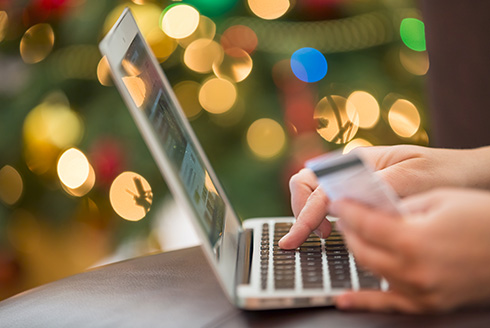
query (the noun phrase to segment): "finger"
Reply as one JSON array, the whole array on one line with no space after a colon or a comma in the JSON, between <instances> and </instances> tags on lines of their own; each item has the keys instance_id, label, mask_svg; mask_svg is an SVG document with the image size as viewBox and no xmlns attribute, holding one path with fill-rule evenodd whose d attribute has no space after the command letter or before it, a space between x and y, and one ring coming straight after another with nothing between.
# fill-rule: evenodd
<instances>
[{"instance_id":1,"label":"finger","mask_svg":"<svg viewBox=\"0 0 490 328\"><path fill-rule=\"evenodd\" d=\"M340 218L341 226L348 228L350 232L355 234L369 243L381 248L397 251L398 247L398 243L401 233L409 227L404 227L404 222L400 216L391 214L368 207L353 201L344 199L332 203L330 207L331 214Z\"/></svg>"},{"instance_id":2,"label":"finger","mask_svg":"<svg viewBox=\"0 0 490 328\"><path fill-rule=\"evenodd\" d=\"M445 193L440 189L431 191L417 194L406 198L402 200L400 205L405 212L409 214L426 213L430 211L431 209L439 207L440 201L444 199Z\"/></svg>"},{"instance_id":3,"label":"finger","mask_svg":"<svg viewBox=\"0 0 490 328\"><path fill-rule=\"evenodd\" d=\"M350 252L353 253L356 263L375 274L379 276L387 277L391 277L396 270L395 266L399 263L395 253L387 251L386 250L375 246L366 242L355 234L349 232L347 228L343 232L344 239Z\"/></svg>"},{"instance_id":4,"label":"finger","mask_svg":"<svg viewBox=\"0 0 490 328\"><path fill-rule=\"evenodd\" d=\"M337 308L343 310L363 310L367 311L390 312L398 311L408 313L418 313L422 312L422 308L405 296L391 291L387 292L377 291L361 291L357 292L347 292L336 297L334 301Z\"/></svg>"},{"instance_id":5,"label":"finger","mask_svg":"<svg viewBox=\"0 0 490 328\"><path fill-rule=\"evenodd\" d=\"M323 221L324 223L328 210L328 200L321 189L317 188L313 193L311 193L305 205L297 217L296 221L291 228L289 233L284 236L279 242L279 246L284 249L293 249L298 247L307 239L311 232L318 228ZM321 227L324 229L327 227L323 226Z\"/></svg>"},{"instance_id":6,"label":"finger","mask_svg":"<svg viewBox=\"0 0 490 328\"><path fill-rule=\"evenodd\" d=\"M329 219L324 219L320 224L314 231L315 234L321 238L327 238L330 234L332 230L332 227L330 221L327 220Z\"/></svg>"},{"instance_id":7,"label":"finger","mask_svg":"<svg viewBox=\"0 0 490 328\"><path fill-rule=\"evenodd\" d=\"M305 205L311 193L318 187L318 183L316 177L312 171L308 169L302 169L295 175L290 179L291 201L292 206L293 214L297 217Z\"/></svg>"}]
</instances>

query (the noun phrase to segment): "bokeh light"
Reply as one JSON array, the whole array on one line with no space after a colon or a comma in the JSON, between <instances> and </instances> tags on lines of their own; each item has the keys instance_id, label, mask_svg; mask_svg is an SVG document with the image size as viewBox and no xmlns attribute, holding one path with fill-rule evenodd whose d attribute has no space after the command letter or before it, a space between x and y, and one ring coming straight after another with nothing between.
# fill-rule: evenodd
<instances>
[{"instance_id":1,"label":"bokeh light","mask_svg":"<svg viewBox=\"0 0 490 328\"><path fill-rule=\"evenodd\" d=\"M110 202L115 212L124 219L131 221L138 221L145 217L150 210L152 203L153 195L151 187L145 178L136 173L127 171L120 174L112 183L109 193Z\"/></svg>"},{"instance_id":2,"label":"bokeh light","mask_svg":"<svg viewBox=\"0 0 490 328\"><path fill-rule=\"evenodd\" d=\"M214 114L220 114L225 112L232 108L237 98L237 92L234 84L226 79L215 78L211 78L204 83L201 88L199 92L199 101L202 107L207 111Z\"/></svg>"},{"instance_id":3,"label":"bokeh light","mask_svg":"<svg viewBox=\"0 0 490 328\"><path fill-rule=\"evenodd\" d=\"M188 37L196 30L199 24L200 16L199 12L193 7L185 4L174 4L169 6L162 12L160 24L161 29L170 37L176 39L180 39Z\"/></svg>"},{"instance_id":4,"label":"bokeh light","mask_svg":"<svg viewBox=\"0 0 490 328\"><path fill-rule=\"evenodd\" d=\"M297 78L305 82L316 82L324 78L327 72L328 68L327 62L323 54L317 50L313 48L306 47L295 51L291 57L291 67L293 72Z\"/></svg>"},{"instance_id":5,"label":"bokeh light","mask_svg":"<svg viewBox=\"0 0 490 328\"><path fill-rule=\"evenodd\" d=\"M20 53L22 58L25 63L32 64L37 63L45 59L49 54L52 51L55 39L54 32L52 28L49 24L42 23L33 26L27 30L21 40L20 45Z\"/></svg>"},{"instance_id":6,"label":"bokeh light","mask_svg":"<svg viewBox=\"0 0 490 328\"><path fill-rule=\"evenodd\" d=\"M184 64L192 70L199 73L208 73L212 71L213 64L219 64L223 61L224 53L223 48L216 42L212 40L206 39L200 39L191 43L186 49L184 53Z\"/></svg>"},{"instance_id":7,"label":"bokeh light","mask_svg":"<svg viewBox=\"0 0 490 328\"><path fill-rule=\"evenodd\" d=\"M317 122L317 131L326 141L338 144L346 143L355 137L359 127L359 119L357 113L351 114L354 117L350 117L346 109L346 98L336 95L331 96L326 96L320 100L315 109L314 118Z\"/></svg>"},{"instance_id":8,"label":"bokeh light","mask_svg":"<svg viewBox=\"0 0 490 328\"><path fill-rule=\"evenodd\" d=\"M258 43L258 39L256 34L250 27L242 25L235 25L230 27L224 31L221 37L220 42L225 52L227 52L236 48L239 48L245 51L249 54L253 53L257 47Z\"/></svg>"},{"instance_id":9,"label":"bokeh light","mask_svg":"<svg viewBox=\"0 0 490 328\"><path fill-rule=\"evenodd\" d=\"M216 25L210 18L201 15L199 20L199 24L195 31L189 36L185 38L177 39L179 45L185 48L190 44L195 41L199 39L206 39L211 40L215 37L216 31Z\"/></svg>"},{"instance_id":10,"label":"bokeh light","mask_svg":"<svg viewBox=\"0 0 490 328\"><path fill-rule=\"evenodd\" d=\"M276 19L282 16L287 12L290 7L290 0L248 0L248 4L251 11L257 16L263 19L270 20Z\"/></svg>"},{"instance_id":11,"label":"bokeh light","mask_svg":"<svg viewBox=\"0 0 490 328\"><path fill-rule=\"evenodd\" d=\"M213 70L216 75L221 78L228 78L235 82L240 82L247 78L252 70L253 64L252 60L249 54L245 51L239 48L228 49L228 51L224 55L224 57L221 63L213 62Z\"/></svg>"},{"instance_id":12,"label":"bokeh light","mask_svg":"<svg viewBox=\"0 0 490 328\"><path fill-rule=\"evenodd\" d=\"M425 28L424 24L421 20L414 18L406 18L401 21L400 27L400 35L402 40L406 46L413 50L418 51L426 51Z\"/></svg>"},{"instance_id":13,"label":"bokeh light","mask_svg":"<svg viewBox=\"0 0 490 328\"><path fill-rule=\"evenodd\" d=\"M414 51L406 47L402 47L399 53L400 61L402 65L406 70L412 74L419 76L425 75L429 69L429 60L428 53L424 51Z\"/></svg>"},{"instance_id":14,"label":"bokeh light","mask_svg":"<svg viewBox=\"0 0 490 328\"><path fill-rule=\"evenodd\" d=\"M260 158L267 159L277 156L284 148L286 139L284 130L280 124L274 120L267 118L261 118L263 119L256 120L249 128L247 132L247 141L248 145L254 154Z\"/></svg>"},{"instance_id":15,"label":"bokeh light","mask_svg":"<svg viewBox=\"0 0 490 328\"><path fill-rule=\"evenodd\" d=\"M397 99L393 104L390 109L388 113L388 120L391 127L396 134L402 137L407 138L411 137L418 131L420 126L421 120L419 113L415 105L409 101L404 99Z\"/></svg>"},{"instance_id":16,"label":"bokeh light","mask_svg":"<svg viewBox=\"0 0 490 328\"><path fill-rule=\"evenodd\" d=\"M9 165L6 165L0 169L0 201L7 205L13 205L17 203L22 196L24 187L22 178L18 171L13 167Z\"/></svg>"},{"instance_id":17,"label":"bokeh light","mask_svg":"<svg viewBox=\"0 0 490 328\"><path fill-rule=\"evenodd\" d=\"M8 14L4 11L0 11L0 42L3 40L6 34L8 25Z\"/></svg>"},{"instance_id":18,"label":"bokeh light","mask_svg":"<svg viewBox=\"0 0 490 328\"><path fill-rule=\"evenodd\" d=\"M37 174L44 174L53 168L61 149L65 149L76 145L81 139L83 135L83 123L79 115L71 109L65 95L59 92L53 92L42 103L29 112L24 122L23 129L24 153L27 165L31 171Z\"/></svg>"},{"instance_id":19,"label":"bokeh light","mask_svg":"<svg viewBox=\"0 0 490 328\"><path fill-rule=\"evenodd\" d=\"M192 5L198 9L202 14L212 16L216 16L221 15L228 12L234 8L238 0L185 0L183 1Z\"/></svg>"},{"instance_id":20,"label":"bokeh light","mask_svg":"<svg viewBox=\"0 0 490 328\"><path fill-rule=\"evenodd\" d=\"M113 84L111 76L109 64L106 57L104 55L99 62L97 66L97 76L98 80L102 85L107 86L112 86Z\"/></svg>"},{"instance_id":21,"label":"bokeh light","mask_svg":"<svg viewBox=\"0 0 490 328\"><path fill-rule=\"evenodd\" d=\"M75 148L70 148L61 155L58 161L57 168L58 176L65 191L72 196L81 197L87 194L93 187L95 183L95 173L92 166L85 155L79 150Z\"/></svg>"},{"instance_id":22,"label":"bokeh light","mask_svg":"<svg viewBox=\"0 0 490 328\"><path fill-rule=\"evenodd\" d=\"M347 99L346 108L349 116L352 120L357 112L359 119L359 127L368 129L373 127L378 121L380 116L380 110L379 105L376 99L370 94L364 91L354 91Z\"/></svg>"},{"instance_id":23,"label":"bokeh light","mask_svg":"<svg viewBox=\"0 0 490 328\"><path fill-rule=\"evenodd\" d=\"M354 149L359 147L363 147L372 146L372 144L368 141L364 139L360 138L356 138L352 140L347 144L345 145L342 152L343 154L347 154L348 153Z\"/></svg>"},{"instance_id":24,"label":"bokeh light","mask_svg":"<svg viewBox=\"0 0 490 328\"><path fill-rule=\"evenodd\" d=\"M89 176L90 169L90 165L85 155L79 150L75 148L70 148L63 153L60 157L57 166L57 170L60 181L67 187L70 189L76 189L83 185L87 180Z\"/></svg>"},{"instance_id":25,"label":"bokeh light","mask_svg":"<svg viewBox=\"0 0 490 328\"><path fill-rule=\"evenodd\" d=\"M182 81L173 87L174 91L179 102L182 107L187 118L191 119L196 117L202 112L202 108L199 102L199 96L200 84L194 81Z\"/></svg>"}]
</instances>

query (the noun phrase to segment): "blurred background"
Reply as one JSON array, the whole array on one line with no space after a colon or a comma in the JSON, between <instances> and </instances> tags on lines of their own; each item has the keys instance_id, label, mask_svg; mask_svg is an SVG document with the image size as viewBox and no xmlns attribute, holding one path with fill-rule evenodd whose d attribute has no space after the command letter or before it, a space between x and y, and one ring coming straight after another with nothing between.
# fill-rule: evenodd
<instances>
[{"instance_id":1,"label":"blurred background","mask_svg":"<svg viewBox=\"0 0 490 328\"><path fill-rule=\"evenodd\" d=\"M346 152L358 146L405 143L427 145L430 128L426 113L425 78L429 63L425 48L424 23L415 2L410 0L132 0L0 0L0 300L29 288L85 270L96 265L195 243L195 237L175 205L159 172L111 79L106 61L99 53L98 44L126 6L130 7L144 35L167 75L181 104L240 218L290 215L288 181L307 159L331 150L342 149Z\"/></svg>"}]
</instances>

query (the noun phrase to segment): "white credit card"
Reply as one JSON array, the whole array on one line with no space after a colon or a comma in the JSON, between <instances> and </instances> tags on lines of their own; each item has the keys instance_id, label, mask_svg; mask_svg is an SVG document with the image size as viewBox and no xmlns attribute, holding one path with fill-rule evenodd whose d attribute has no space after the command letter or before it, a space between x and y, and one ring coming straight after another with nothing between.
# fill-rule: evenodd
<instances>
[{"instance_id":1,"label":"white credit card","mask_svg":"<svg viewBox=\"0 0 490 328\"><path fill-rule=\"evenodd\" d=\"M318 179L319 184L330 200L347 199L351 199L372 207L380 209L388 212L401 214L401 210L399 204L399 198L395 191L383 180L374 173L374 170L367 165L358 154L352 152L344 155L338 152L331 152L308 161L305 166L314 172Z\"/></svg>"}]
</instances>

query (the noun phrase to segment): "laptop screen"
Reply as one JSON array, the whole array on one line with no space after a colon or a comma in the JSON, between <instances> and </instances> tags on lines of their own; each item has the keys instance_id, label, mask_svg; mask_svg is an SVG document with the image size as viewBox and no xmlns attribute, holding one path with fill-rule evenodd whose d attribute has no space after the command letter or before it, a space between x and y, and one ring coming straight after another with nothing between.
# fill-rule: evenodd
<instances>
[{"instance_id":1,"label":"laptop screen","mask_svg":"<svg viewBox=\"0 0 490 328\"><path fill-rule=\"evenodd\" d=\"M208 238L210 243L214 246L222 235L225 211L225 203L216 188L190 137L183 126L181 117L177 114L178 109L164 86L154 65L143 43L141 36L137 33L124 57L119 68L122 74L122 80L136 106L145 113L156 134L159 139L170 162L174 175L178 177L198 219Z\"/></svg>"}]
</instances>

